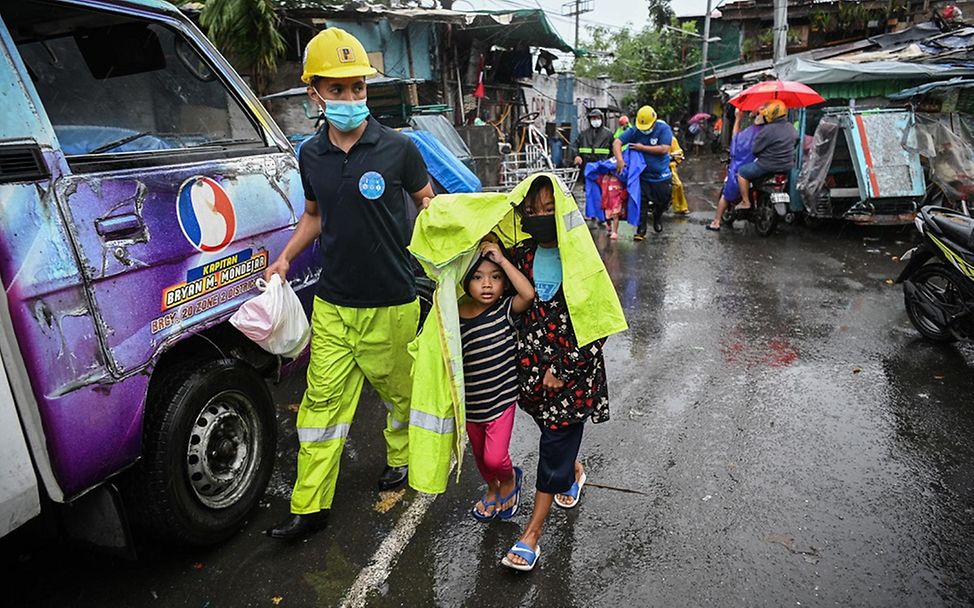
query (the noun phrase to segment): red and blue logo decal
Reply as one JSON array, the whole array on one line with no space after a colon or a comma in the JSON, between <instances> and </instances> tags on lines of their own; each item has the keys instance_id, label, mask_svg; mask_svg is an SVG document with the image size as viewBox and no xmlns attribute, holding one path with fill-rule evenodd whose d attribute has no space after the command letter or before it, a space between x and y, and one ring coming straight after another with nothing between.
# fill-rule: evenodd
<instances>
[{"instance_id":1,"label":"red and blue logo decal","mask_svg":"<svg viewBox=\"0 0 974 608\"><path fill-rule=\"evenodd\" d=\"M236 232L236 215L233 203L229 196L219 183L208 177L196 176L183 183L177 196L177 216L179 224L187 240L198 250L205 253L217 253L223 251L234 240Z\"/></svg>"}]
</instances>

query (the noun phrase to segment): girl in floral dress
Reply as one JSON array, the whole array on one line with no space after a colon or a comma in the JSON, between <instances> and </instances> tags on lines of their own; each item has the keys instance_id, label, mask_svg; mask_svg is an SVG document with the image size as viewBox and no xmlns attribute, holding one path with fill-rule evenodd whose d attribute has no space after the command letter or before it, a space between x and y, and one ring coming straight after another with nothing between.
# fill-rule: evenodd
<instances>
[{"instance_id":1,"label":"girl in floral dress","mask_svg":"<svg viewBox=\"0 0 974 608\"><path fill-rule=\"evenodd\" d=\"M547 177L539 177L533 181L526 197L517 210L521 218L521 228L533 237L512 250L513 263L535 286L536 296L522 318L523 326L518 356L519 407L534 418L541 432L535 499L532 515L519 540L502 559L503 565L522 571L532 570L540 555L539 538L553 502L564 509L577 506L585 480L585 471L578 457L585 422L590 418L595 424L608 420L609 412L602 338L579 349L561 284L562 272L555 221L553 184Z\"/></svg>"}]
</instances>

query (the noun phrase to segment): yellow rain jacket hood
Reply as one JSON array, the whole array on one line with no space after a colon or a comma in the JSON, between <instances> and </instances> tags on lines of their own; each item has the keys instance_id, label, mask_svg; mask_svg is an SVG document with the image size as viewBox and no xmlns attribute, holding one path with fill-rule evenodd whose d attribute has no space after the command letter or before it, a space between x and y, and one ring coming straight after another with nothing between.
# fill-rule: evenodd
<instances>
[{"instance_id":1,"label":"yellow rain jacket hood","mask_svg":"<svg viewBox=\"0 0 974 608\"><path fill-rule=\"evenodd\" d=\"M498 234L507 248L529 237L522 230L514 209L525 197L533 181L542 175L549 177L554 185L556 228L563 269L562 286L578 345L582 346L628 328L617 294L575 201L554 174L536 174L522 181L509 193L483 193L438 195L417 219L409 249L420 262L428 276L437 282L433 305L422 331L411 345L414 361L409 437L409 484L416 490L429 493L442 493L446 488L453 456L459 464L463 453L465 420L462 351L457 303L463 292L461 281L469 266L478 255L480 241L489 231Z\"/></svg>"}]
</instances>

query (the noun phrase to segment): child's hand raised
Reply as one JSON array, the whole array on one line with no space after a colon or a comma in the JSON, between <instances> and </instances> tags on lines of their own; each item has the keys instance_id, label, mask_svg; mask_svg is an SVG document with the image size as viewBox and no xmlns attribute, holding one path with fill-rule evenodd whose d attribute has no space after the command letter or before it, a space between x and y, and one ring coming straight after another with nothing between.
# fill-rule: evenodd
<instances>
[{"instance_id":1,"label":"child's hand raised","mask_svg":"<svg viewBox=\"0 0 974 608\"><path fill-rule=\"evenodd\" d=\"M504 261L504 257L496 243L490 242L483 242L481 245L481 254L482 256L499 265Z\"/></svg>"}]
</instances>

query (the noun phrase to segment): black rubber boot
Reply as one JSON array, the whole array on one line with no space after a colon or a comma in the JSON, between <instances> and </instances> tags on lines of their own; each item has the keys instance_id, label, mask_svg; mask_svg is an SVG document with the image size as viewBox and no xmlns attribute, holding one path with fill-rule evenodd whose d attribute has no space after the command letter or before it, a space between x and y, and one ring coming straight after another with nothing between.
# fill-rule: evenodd
<instances>
[{"instance_id":1,"label":"black rubber boot","mask_svg":"<svg viewBox=\"0 0 974 608\"><path fill-rule=\"evenodd\" d=\"M408 474L408 466L396 467L391 467L387 465L384 470L378 481L378 486L380 491L385 491L393 489L401 485L407 480Z\"/></svg>"},{"instance_id":2,"label":"black rubber boot","mask_svg":"<svg viewBox=\"0 0 974 608\"><path fill-rule=\"evenodd\" d=\"M327 524L329 510L322 510L317 513L307 514L291 514L276 527L266 530L265 533L272 538L288 540L302 538L316 531L323 529Z\"/></svg>"}]
</instances>

